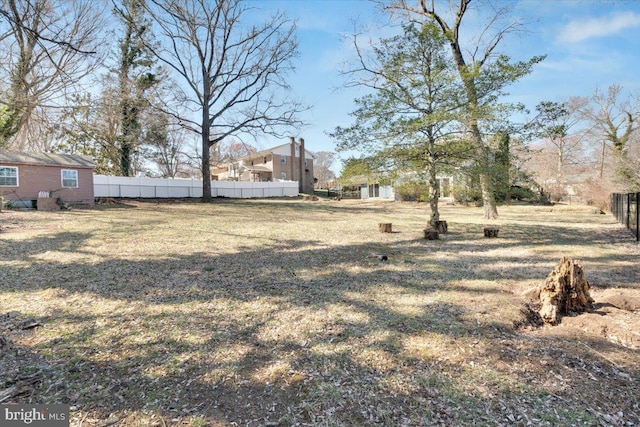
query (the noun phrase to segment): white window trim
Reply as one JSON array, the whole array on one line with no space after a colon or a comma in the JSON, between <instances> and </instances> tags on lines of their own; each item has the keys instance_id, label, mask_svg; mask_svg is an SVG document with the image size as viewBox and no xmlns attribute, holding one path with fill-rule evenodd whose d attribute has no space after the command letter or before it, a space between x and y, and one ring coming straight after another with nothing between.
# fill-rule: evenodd
<instances>
[{"instance_id":1,"label":"white window trim","mask_svg":"<svg viewBox=\"0 0 640 427\"><path fill-rule=\"evenodd\" d=\"M287 163L286 160L286 156L281 156L281 164L285 164Z\"/></svg>"},{"instance_id":2,"label":"white window trim","mask_svg":"<svg viewBox=\"0 0 640 427\"><path fill-rule=\"evenodd\" d=\"M78 170L68 169L62 169L61 172L61 187L64 188L79 188L79 177ZM75 174L75 179L76 183L75 186L65 186L64 183L64 172L74 172Z\"/></svg>"},{"instance_id":3,"label":"white window trim","mask_svg":"<svg viewBox=\"0 0 640 427\"><path fill-rule=\"evenodd\" d=\"M15 169L16 173L16 184L14 185L10 185L0 184L0 187L19 187L19 167L17 166L0 165L0 169L1 168Z\"/></svg>"},{"instance_id":4,"label":"white window trim","mask_svg":"<svg viewBox=\"0 0 640 427\"><path fill-rule=\"evenodd\" d=\"M286 172L281 172L280 177L280 179L285 180L287 179L287 175Z\"/></svg>"}]
</instances>

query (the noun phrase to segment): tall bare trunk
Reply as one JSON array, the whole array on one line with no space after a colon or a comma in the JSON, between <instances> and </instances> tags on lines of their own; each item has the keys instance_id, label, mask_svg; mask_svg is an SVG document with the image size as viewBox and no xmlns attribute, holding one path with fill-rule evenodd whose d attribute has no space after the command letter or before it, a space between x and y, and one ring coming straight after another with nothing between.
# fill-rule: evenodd
<instances>
[{"instance_id":1,"label":"tall bare trunk","mask_svg":"<svg viewBox=\"0 0 640 427\"><path fill-rule=\"evenodd\" d=\"M466 64L459 46L456 42L451 44L453 55L467 98L467 125L471 134L476 150L476 160L480 166L480 181L482 196L484 216L485 219L494 219L498 218L498 214L495 199L495 193L493 181L491 178L491 166L490 152L484 143L482 134L478 123L479 107L479 99L474 75L475 71ZM474 68L477 64L472 64Z\"/></svg>"},{"instance_id":2,"label":"tall bare trunk","mask_svg":"<svg viewBox=\"0 0 640 427\"><path fill-rule=\"evenodd\" d=\"M605 159L606 142L604 140L602 143L601 159L600 164L600 173L599 177L601 181L603 178L604 167Z\"/></svg>"},{"instance_id":3,"label":"tall bare trunk","mask_svg":"<svg viewBox=\"0 0 640 427\"><path fill-rule=\"evenodd\" d=\"M202 170L203 190L202 201L207 202L211 201L211 180L210 157L210 131L211 127L210 118L210 110L209 105L211 94L211 87L209 78L207 74L203 72L203 89L204 99L202 103L202 153Z\"/></svg>"},{"instance_id":4,"label":"tall bare trunk","mask_svg":"<svg viewBox=\"0 0 640 427\"><path fill-rule=\"evenodd\" d=\"M480 182L482 197L484 219L497 219L498 215L495 197L495 193L494 184L491 175L491 170L492 164L488 148L484 145L479 127L476 119L472 118L472 122L469 127L476 147L476 160L480 167Z\"/></svg>"}]
</instances>

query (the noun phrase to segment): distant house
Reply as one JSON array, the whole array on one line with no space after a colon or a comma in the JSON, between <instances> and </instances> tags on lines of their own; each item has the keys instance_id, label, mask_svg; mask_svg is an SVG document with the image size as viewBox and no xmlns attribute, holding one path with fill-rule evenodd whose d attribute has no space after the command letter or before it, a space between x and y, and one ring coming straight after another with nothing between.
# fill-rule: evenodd
<instances>
[{"instance_id":1,"label":"distant house","mask_svg":"<svg viewBox=\"0 0 640 427\"><path fill-rule=\"evenodd\" d=\"M373 184L360 184L360 194L362 199L374 198L391 199L395 199L395 194L393 186L389 185L382 185L378 183Z\"/></svg>"},{"instance_id":2,"label":"distant house","mask_svg":"<svg viewBox=\"0 0 640 427\"><path fill-rule=\"evenodd\" d=\"M290 142L246 156L234 162L215 166L211 168L211 176L212 180L226 181L225 180L257 182L272 181L298 181L300 193L313 193L314 185L313 165L314 155L304 148L304 139L300 138L297 143L294 138L290 138Z\"/></svg>"},{"instance_id":3,"label":"distant house","mask_svg":"<svg viewBox=\"0 0 640 427\"><path fill-rule=\"evenodd\" d=\"M410 174L397 179L396 180L394 185L384 184L377 182L362 184L357 184L360 189L360 194L362 199L376 198L391 199L401 199L404 197L398 189L403 183L410 182L414 175ZM449 176L438 176L437 180L439 199L451 199L451 185L453 178Z\"/></svg>"},{"instance_id":4,"label":"distant house","mask_svg":"<svg viewBox=\"0 0 640 427\"><path fill-rule=\"evenodd\" d=\"M93 172L95 165L91 158L79 155L21 152L0 149L0 195L4 198L27 207L35 206L35 202L42 192L50 192L50 197L59 199L70 204L94 204Z\"/></svg>"}]
</instances>

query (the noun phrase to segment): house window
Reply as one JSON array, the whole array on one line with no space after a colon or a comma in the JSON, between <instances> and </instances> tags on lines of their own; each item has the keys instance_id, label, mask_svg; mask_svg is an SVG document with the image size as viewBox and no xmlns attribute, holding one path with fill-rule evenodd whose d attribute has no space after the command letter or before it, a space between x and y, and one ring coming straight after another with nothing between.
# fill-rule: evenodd
<instances>
[{"instance_id":1,"label":"house window","mask_svg":"<svg viewBox=\"0 0 640 427\"><path fill-rule=\"evenodd\" d=\"M11 186L18 187L18 167L0 166L0 186Z\"/></svg>"},{"instance_id":2,"label":"house window","mask_svg":"<svg viewBox=\"0 0 640 427\"><path fill-rule=\"evenodd\" d=\"M285 156L281 156L281 163L284 164L286 163L286 158Z\"/></svg>"},{"instance_id":3,"label":"house window","mask_svg":"<svg viewBox=\"0 0 640 427\"><path fill-rule=\"evenodd\" d=\"M286 180L287 179L287 175L286 172L281 172L280 177L282 180Z\"/></svg>"},{"instance_id":4,"label":"house window","mask_svg":"<svg viewBox=\"0 0 640 427\"><path fill-rule=\"evenodd\" d=\"M265 157L267 156L263 157L263 163L265 163L266 165L267 161L267 157Z\"/></svg>"},{"instance_id":5,"label":"house window","mask_svg":"<svg viewBox=\"0 0 640 427\"><path fill-rule=\"evenodd\" d=\"M61 170L62 182L62 188L78 188L78 170Z\"/></svg>"}]
</instances>

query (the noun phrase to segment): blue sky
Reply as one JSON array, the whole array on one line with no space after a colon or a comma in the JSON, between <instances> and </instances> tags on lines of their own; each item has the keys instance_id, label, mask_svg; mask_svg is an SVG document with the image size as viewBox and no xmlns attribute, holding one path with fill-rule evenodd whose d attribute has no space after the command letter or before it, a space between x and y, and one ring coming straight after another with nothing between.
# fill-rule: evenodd
<instances>
[{"instance_id":1,"label":"blue sky","mask_svg":"<svg viewBox=\"0 0 640 427\"><path fill-rule=\"evenodd\" d=\"M547 55L546 59L531 73L509 89L510 100L523 103L532 110L542 100L561 101L571 96L590 96L597 86L604 89L615 82L630 91L640 91L640 1L634 0L514 0L511 17L524 24L524 31L508 35L497 51L510 55L515 60L525 60L535 55ZM313 151L334 151L333 142L327 134L337 126L352 123L349 114L353 109L353 99L363 95L362 90L342 88L344 80L339 73L354 52L343 36L353 34L354 26L368 28L368 34L375 38L389 37L394 30L386 25L387 17L374 3L366 0L257 0L258 5L265 10L281 10L297 22L300 53L296 71L291 77L291 83L298 98L314 107L303 117L310 124L296 136L304 136L307 148ZM481 17L469 14L468 34L479 28ZM270 141L261 141L262 148L266 148Z\"/></svg>"}]
</instances>

